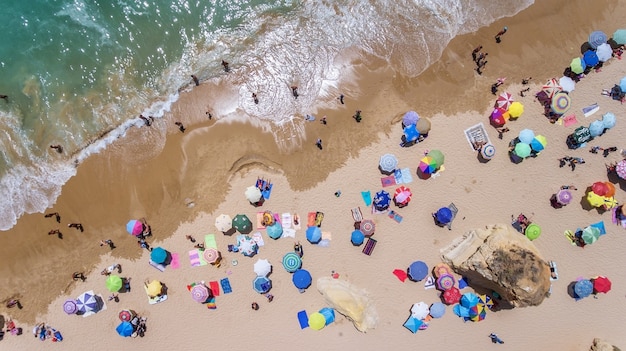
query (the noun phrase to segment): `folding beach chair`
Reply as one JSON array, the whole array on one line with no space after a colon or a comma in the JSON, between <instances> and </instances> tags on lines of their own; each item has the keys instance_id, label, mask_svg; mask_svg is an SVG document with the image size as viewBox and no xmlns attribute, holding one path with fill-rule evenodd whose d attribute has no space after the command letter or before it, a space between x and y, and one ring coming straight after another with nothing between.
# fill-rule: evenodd
<instances>
[{"instance_id":1,"label":"folding beach chair","mask_svg":"<svg viewBox=\"0 0 626 351\"><path fill-rule=\"evenodd\" d=\"M351 210L354 221L360 223L363 219L362 213L359 206Z\"/></svg>"},{"instance_id":2,"label":"folding beach chair","mask_svg":"<svg viewBox=\"0 0 626 351\"><path fill-rule=\"evenodd\" d=\"M458 209L453 202L447 207L451 210L452 214L452 218L450 222L446 224L446 227L450 230L452 229L451 226L458 212Z\"/></svg>"}]
</instances>

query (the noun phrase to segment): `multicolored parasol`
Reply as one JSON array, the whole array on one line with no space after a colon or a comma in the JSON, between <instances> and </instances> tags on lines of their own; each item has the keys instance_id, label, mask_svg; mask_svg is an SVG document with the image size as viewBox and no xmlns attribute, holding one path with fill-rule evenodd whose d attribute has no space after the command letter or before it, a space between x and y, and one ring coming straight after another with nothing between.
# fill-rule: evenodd
<instances>
[{"instance_id":1,"label":"multicolored parasol","mask_svg":"<svg viewBox=\"0 0 626 351\"><path fill-rule=\"evenodd\" d=\"M127 230L131 235L138 236L143 233L144 227L143 223L141 221L135 220L131 220L127 223L126 228Z\"/></svg>"},{"instance_id":2,"label":"multicolored parasol","mask_svg":"<svg viewBox=\"0 0 626 351\"><path fill-rule=\"evenodd\" d=\"M507 92L503 92L497 97L496 102L496 106L497 108L501 108L505 110L508 110L510 106L514 101L512 94L511 94Z\"/></svg>"},{"instance_id":3,"label":"multicolored parasol","mask_svg":"<svg viewBox=\"0 0 626 351\"><path fill-rule=\"evenodd\" d=\"M561 92L554 95L551 101L551 111L558 115L562 115L566 113L570 109L571 105L571 98L567 93Z\"/></svg>"},{"instance_id":4,"label":"multicolored parasol","mask_svg":"<svg viewBox=\"0 0 626 351\"><path fill-rule=\"evenodd\" d=\"M449 274L443 274L437 278L436 283L438 289L443 291L451 289L455 285L456 281L453 275Z\"/></svg>"},{"instance_id":5,"label":"multicolored parasol","mask_svg":"<svg viewBox=\"0 0 626 351\"><path fill-rule=\"evenodd\" d=\"M430 157L426 156L421 159L419 164L418 167L419 171L423 173L424 174L431 174L435 173L437 169L437 165L435 161Z\"/></svg>"},{"instance_id":6,"label":"multicolored parasol","mask_svg":"<svg viewBox=\"0 0 626 351\"><path fill-rule=\"evenodd\" d=\"M289 252L283 256L282 263L284 268L287 272L292 273L301 268L302 263L301 258L297 253L293 252Z\"/></svg>"}]
</instances>

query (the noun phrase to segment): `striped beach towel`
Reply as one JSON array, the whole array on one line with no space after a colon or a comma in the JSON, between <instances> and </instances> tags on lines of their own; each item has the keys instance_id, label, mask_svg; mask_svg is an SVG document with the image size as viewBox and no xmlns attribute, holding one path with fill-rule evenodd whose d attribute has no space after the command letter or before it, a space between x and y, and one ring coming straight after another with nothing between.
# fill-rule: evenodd
<instances>
[{"instance_id":1,"label":"striped beach towel","mask_svg":"<svg viewBox=\"0 0 626 351\"><path fill-rule=\"evenodd\" d=\"M365 254L369 256L371 255L375 247L377 242L375 239L369 238L368 239L362 251Z\"/></svg>"},{"instance_id":2,"label":"striped beach towel","mask_svg":"<svg viewBox=\"0 0 626 351\"><path fill-rule=\"evenodd\" d=\"M475 151L474 146L475 143L490 143L489 137L482 122L474 125L464 130L465 135L468 142L472 150Z\"/></svg>"},{"instance_id":3,"label":"striped beach towel","mask_svg":"<svg viewBox=\"0 0 626 351\"><path fill-rule=\"evenodd\" d=\"M363 219L362 213L359 206L351 210L353 218L355 222L361 222Z\"/></svg>"},{"instance_id":4,"label":"striped beach towel","mask_svg":"<svg viewBox=\"0 0 626 351\"><path fill-rule=\"evenodd\" d=\"M203 257L198 249L194 249L189 251L189 256L190 262L192 267L201 266L207 265L206 261L204 261Z\"/></svg>"}]
</instances>

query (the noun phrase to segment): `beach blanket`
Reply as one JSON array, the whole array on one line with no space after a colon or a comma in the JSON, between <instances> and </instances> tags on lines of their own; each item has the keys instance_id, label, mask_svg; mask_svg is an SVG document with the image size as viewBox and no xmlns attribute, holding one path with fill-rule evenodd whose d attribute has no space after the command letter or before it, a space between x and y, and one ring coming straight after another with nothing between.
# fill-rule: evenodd
<instances>
[{"instance_id":1,"label":"beach blanket","mask_svg":"<svg viewBox=\"0 0 626 351\"><path fill-rule=\"evenodd\" d=\"M267 228L263 225L263 216L264 212L257 212L256 217L257 225L257 229L263 229Z\"/></svg>"},{"instance_id":2,"label":"beach blanket","mask_svg":"<svg viewBox=\"0 0 626 351\"><path fill-rule=\"evenodd\" d=\"M307 314L305 310L304 310L297 312L297 316L300 327L303 329L307 328L309 325L308 318Z\"/></svg>"},{"instance_id":3,"label":"beach blanket","mask_svg":"<svg viewBox=\"0 0 626 351\"><path fill-rule=\"evenodd\" d=\"M490 143L490 140L483 123L481 122L470 127L464 130L465 135L468 142L472 151L475 151L474 144L477 143Z\"/></svg>"},{"instance_id":4,"label":"beach blanket","mask_svg":"<svg viewBox=\"0 0 626 351\"><path fill-rule=\"evenodd\" d=\"M281 218L281 223L283 230L291 228L292 224L292 217L290 213L282 213Z\"/></svg>"},{"instance_id":5,"label":"beach blanket","mask_svg":"<svg viewBox=\"0 0 626 351\"><path fill-rule=\"evenodd\" d=\"M369 256L371 256L372 253L377 243L378 242L374 239L370 238L369 237L362 251L365 254Z\"/></svg>"},{"instance_id":6,"label":"beach blanket","mask_svg":"<svg viewBox=\"0 0 626 351\"><path fill-rule=\"evenodd\" d=\"M361 194L362 198L365 203L366 206L370 206L372 203L371 192L369 191L362 191Z\"/></svg>"},{"instance_id":7,"label":"beach blanket","mask_svg":"<svg viewBox=\"0 0 626 351\"><path fill-rule=\"evenodd\" d=\"M293 228L296 230L302 229L301 228L300 216L296 213L294 213L293 216Z\"/></svg>"},{"instance_id":8,"label":"beach blanket","mask_svg":"<svg viewBox=\"0 0 626 351\"><path fill-rule=\"evenodd\" d=\"M211 281L210 283L209 281L209 286L213 294L213 296L219 296L220 294L219 284L218 281Z\"/></svg>"},{"instance_id":9,"label":"beach blanket","mask_svg":"<svg viewBox=\"0 0 626 351\"><path fill-rule=\"evenodd\" d=\"M284 238L287 237L295 238L296 234L296 230L292 228L285 228L287 229L283 229L283 234L280 236Z\"/></svg>"},{"instance_id":10,"label":"beach blanket","mask_svg":"<svg viewBox=\"0 0 626 351\"><path fill-rule=\"evenodd\" d=\"M177 253L172 253L171 256L171 261L170 265L172 269L176 269L180 268L180 261L179 254Z\"/></svg>"},{"instance_id":11,"label":"beach blanket","mask_svg":"<svg viewBox=\"0 0 626 351\"><path fill-rule=\"evenodd\" d=\"M252 236L252 238L257 244L260 247L264 246L264 241L261 232L255 232Z\"/></svg>"},{"instance_id":12,"label":"beach blanket","mask_svg":"<svg viewBox=\"0 0 626 351\"><path fill-rule=\"evenodd\" d=\"M583 108L582 110L584 114L585 117L588 117L599 111L599 107L598 103L593 103L595 104L592 104Z\"/></svg>"},{"instance_id":13,"label":"beach blanket","mask_svg":"<svg viewBox=\"0 0 626 351\"><path fill-rule=\"evenodd\" d=\"M228 294L232 292L232 289L228 278L224 278L220 280L220 284L223 292L224 294Z\"/></svg>"},{"instance_id":14,"label":"beach blanket","mask_svg":"<svg viewBox=\"0 0 626 351\"><path fill-rule=\"evenodd\" d=\"M149 264L153 267L157 269L162 272L166 271L165 270L165 266L161 264L159 264L151 260L149 260Z\"/></svg>"},{"instance_id":15,"label":"beach blanket","mask_svg":"<svg viewBox=\"0 0 626 351\"><path fill-rule=\"evenodd\" d=\"M388 212L388 217L394 220L398 223L401 223L403 219L403 217L393 210L392 210Z\"/></svg>"},{"instance_id":16,"label":"beach blanket","mask_svg":"<svg viewBox=\"0 0 626 351\"><path fill-rule=\"evenodd\" d=\"M409 168L404 168L400 170L400 176L396 176L396 183L401 184L399 183L407 184L412 182L413 178L411 172Z\"/></svg>"},{"instance_id":17,"label":"beach blanket","mask_svg":"<svg viewBox=\"0 0 626 351\"><path fill-rule=\"evenodd\" d=\"M394 175L388 175L390 176L382 177L381 176L381 181L382 187L387 187L396 185L396 179Z\"/></svg>"},{"instance_id":18,"label":"beach blanket","mask_svg":"<svg viewBox=\"0 0 626 351\"><path fill-rule=\"evenodd\" d=\"M207 262L203 259L202 255L198 249L194 249L189 251L189 256L190 262L192 267L201 266L207 265Z\"/></svg>"},{"instance_id":19,"label":"beach blanket","mask_svg":"<svg viewBox=\"0 0 626 351\"><path fill-rule=\"evenodd\" d=\"M309 212L307 216L307 225L308 227L315 226L316 217L317 213L315 212Z\"/></svg>"},{"instance_id":20,"label":"beach blanket","mask_svg":"<svg viewBox=\"0 0 626 351\"><path fill-rule=\"evenodd\" d=\"M353 218L355 222L360 222L363 220L363 216L359 206L358 208L354 208L351 210Z\"/></svg>"},{"instance_id":21,"label":"beach blanket","mask_svg":"<svg viewBox=\"0 0 626 351\"><path fill-rule=\"evenodd\" d=\"M577 124L578 122L575 115L571 114L573 115L570 115L562 117L563 123L564 126L567 127Z\"/></svg>"},{"instance_id":22,"label":"beach blanket","mask_svg":"<svg viewBox=\"0 0 626 351\"><path fill-rule=\"evenodd\" d=\"M400 281L405 282L408 276L407 275L406 270L398 269L396 269L392 272Z\"/></svg>"},{"instance_id":23,"label":"beach blanket","mask_svg":"<svg viewBox=\"0 0 626 351\"><path fill-rule=\"evenodd\" d=\"M205 248L213 248L217 250L217 245L216 241L215 236L214 234L208 234L206 235L205 236Z\"/></svg>"}]
</instances>

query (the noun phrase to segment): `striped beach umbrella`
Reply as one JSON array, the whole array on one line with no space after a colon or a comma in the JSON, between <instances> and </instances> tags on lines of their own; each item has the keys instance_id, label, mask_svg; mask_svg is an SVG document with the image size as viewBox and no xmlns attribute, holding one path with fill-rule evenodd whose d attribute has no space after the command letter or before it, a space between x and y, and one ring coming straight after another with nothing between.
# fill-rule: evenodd
<instances>
[{"instance_id":1,"label":"striped beach umbrella","mask_svg":"<svg viewBox=\"0 0 626 351\"><path fill-rule=\"evenodd\" d=\"M496 102L496 107L501 109L508 110L510 106L514 101L513 95L507 92L503 92L497 97Z\"/></svg>"},{"instance_id":2,"label":"striped beach umbrella","mask_svg":"<svg viewBox=\"0 0 626 351\"><path fill-rule=\"evenodd\" d=\"M218 261L220 257L220 253L217 249L210 247L211 248L206 248L203 252L203 257L206 262L210 264L214 264Z\"/></svg>"},{"instance_id":3,"label":"striped beach umbrella","mask_svg":"<svg viewBox=\"0 0 626 351\"><path fill-rule=\"evenodd\" d=\"M363 236L369 237L373 235L375 231L375 223L370 219L366 219L360 222L360 231L365 235Z\"/></svg>"},{"instance_id":4,"label":"striped beach umbrella","mask_svg":"<svg viewBox=\"0 0 626 351\"><path fill-rule=\"evenodd\" d=\"M400 205L404 206L408 204L411 201L412 195L411 189L404 186L401 186L395 190L394 195L394 201L396 205Z\"/></svg>"},{"instance_id":5,"label":"striped beach umbrella","mask_svg":"<svg viewBox=\"0 0 626 351\"><path fill-rule=\"evenodd\" d=\"M203 284L195 284L191 289L191 295L193 300L200 303L204 303L210 296L210 293L208 287L207 287Z\"/></svg>"},{"instance_id":6,"label":"striped beach umbrella","mask_svg":"<svg viewBox=\"0 0 626 351\"><path fill-rule=\"evenodd\" d=\"M553 78L548 81L542 86L542 91L546 93L547 97L551 98L553 95L563 90L556 78Z\"/></svg>"},{"instance_id":7,"label":"striped beach umbrella","mask_svg":"<svg viewBox=\"0 0 626 351\"><path fill-rule=\"evenodd\" d=\"M397 158L392 154L385 154L381 156L379 163L379 168L381 172L386 173L391 173L397 168L398 162Z\"/></svg>"},{"instance_id":8,"label":"striped beach umbrella","mask_svg":"<svg viewBox=\"0 0 626 351\"><path fill-rule=\"evenodd\" d=\"M488 160L493 158L495 155L495 147L493 144L489 143L484 145L481 148L481 155L484 159Z\"/></svg>"},{"instance_id":9,"label":"striped beach umbrella","mask_svg":"<svg viewBox=\"0 0 626 351\"><path fill-rule=\"evenodd\" d=\"M551 102L550 106L552 111L556 114L561 115L565 113L570 109L571 105L571 100L570 96L566 93L561 92L554 95Z\"/></svg>"},{"instance_id":10,"label":"striped beach umbrella","mask_svg":"<svg viewBox=\"0 0 626 351\"><path fill-rule=\"evenodd\" d=\"M596 48L601 45L606 43L608 39L607 35L602 31L593 31L589 36L588 41L589 45L594 49L598 49Z\"/></svg>"},{"instance_id":11,"label":"striped beach umbrella","mask_svg":"<svg viewBox=\"0 0 626 351\"><path fill-rule=\"evenodd\" d=\"M287 272L292 273L301 268L302 264L302 262L301 258L297 253L293 252L289 252L283 256L282 263L284 268Z\"/></svg>"}]
</instances>

